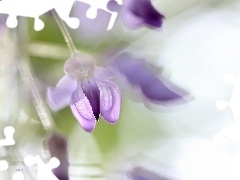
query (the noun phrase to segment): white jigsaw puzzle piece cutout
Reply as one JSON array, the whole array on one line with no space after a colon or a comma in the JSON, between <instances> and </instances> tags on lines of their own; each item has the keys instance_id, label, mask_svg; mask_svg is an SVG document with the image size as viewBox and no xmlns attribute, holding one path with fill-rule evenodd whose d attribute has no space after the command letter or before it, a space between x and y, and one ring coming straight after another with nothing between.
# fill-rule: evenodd
<instances>
[{"instance_id":1,"label":"white jigsaw puzzle piece cutout","mask_svg":"<svg viewBox=\"0 0 240 180\"><path fill-rule=\"evenodd\" d=\"M222 143L224 138L227 137L233 140L238 143L240 143L240 98L240 69L237 76L234 76L234 75L227 73L229 74L225 74L223 79L224 83L228 84L232 84L234 85L232 93L229 101L222 100L218 100L216 103L216 105L219 110L223 110L228 107L230 107L232 111L234 117L235 123L232 124L222 129L221 131L214 135L213 140L216 144L220 144Z\"/></svg>"},{"instance_id":2,"label":"white jigsaw puzzle piece cutout","mask_svg":"<svg viewBox=\"0 0 240 180\"><path fill-rule=\"evenodd\" d=\"M239 122L240 123L240 89L240 71L239 71L237 76L235 76L231 74L225 74L223 81L227 84L233 84L234 86L231 96L230 100L229 101L219 100L216 103L218 109L223 110L227 107L230 107L232 111L235 121Z\"/></svg>"},{"instance_id":3,"label":"white jigsaw puzzle piece cutout","mask_svg":"<svg viewBox=\"0 0 240 180\"><path fill-rule=\"evenodd\" d=\"M0 146L7 146L14 145L15 143L15 141L13 137L15 130L12 126L8 126L4 128L4 131L5 139L1 139L0 142Z\"/></svg>"},{"instance_id":4,"label":"white jigsaw puzzle piece cutout","mask_svg":"<svg viewBox=\"0 0 240 180\"><path fill-rule=\"evenodd\" d=\"M14 140L13 136L15 132L15 131L14 127L10 126L8 126L4 128L4 131L5 139L1 139L0 142L0 146L8 146L13 145L15 144L15 140ZM0 169L1 171L5 171L8 170L9 166L7 161L5 160L0 160ZM24 176L23 173L19 172L17 172L13 174L13 180L24 180Z\"/></svg>"},{"instance_id":5,"label":"white jigsaw puzzle piece cutout","mask_svg":"<svg viewBox=\"0 0 240 180\"><path fill-rule=\"evenodd\" d=\"M61 18L66 22L69 27L73 28L77 28L79 24L79 20L77 18L69 17L70 12L74 3L74 1L65 0L61 1L61 3L57 0L20 0L22 1L17 0L4 0L0 1L0 13L9 15L6 24L9 28L15 28L18 24L17 16L21 16L34 18L34 28L37 32L38 31L42 30L44 27L44 22L38 18L50 10L55 9Z\"/></svg>"},{"instance_id":6,"label":"white jigsaw puzzle piece cutout","mask_svg":"<svg viewBox=\"0 0 240 180\"><path fill-rule=\"evenodd\" d=\"M7 19L6 24L9 28L13 28L17 27L18 23L17 16L20 16L34 18L34 28L37 32L44 28L44 23L39 17L44 14L50 10L55 9L61 19L65 21L68 26L74 29L78 27L80 23L79 19L73 17L69 17L71 11L74 4L75 0L63 0L60 2L57 0L20 0L22 1L16 0L2 0L0 3L0 13L9 15ZM102 9L110 13L111 13L111 18L107 30L112 29L113 25L116 20L118 13L107 10L107 4L109 0L76 0L82 2L83 2L91 6L86 15L89 18L95 18L97 15L97 10ZM123 3L122 0L115 0L120 5Z\"/></svg>"},{"instance_id":7,"label":"white jigsaw puzzle piece cutout","mask_svg":"<svg viewBox=\"0 0 240 180\"><path fill-rule=\"evenodd\" d=\"M228 107L230 107L232 111L234 117L235 123L225 127L219 132L214 135L212 141L216 144L221 146L224 145L226 149L231 148L232 146L231 152L236 149L236 152L233 157L231 153L231 156L227 156L227 160L228 166L226 171L222 178L223 180L234 179L239 179L240 176L238 168L240 164L240 147L239 149L240 141L240 69L237 76L235 76L231 74L225 74L224 78L223 79L224 83L228 84L232 84L234 85L232 93L229 101L219 100L216 103L216 105L219 110L223 110ZM225 155L229 152L227 151L226 150Z\"/></svg>"},{"instance_id":8,"label":"white jigsaw puzzle piece cutout","mask_svg":"<svg viewBox=\"0 0 240 180\"><path fill-rule=\"evenodd\" d=\"M24 180L24 176L22 172L17 172L13 174L13 180Z\"/></svg>"},{"instance_id":9,"label":"white jigsaw puzzle piece cutout","mask_svg":"<svg viewBox=\"0 0 240 180\"><path fill-rule=\"evenodd\" d=\"M5 160L0 160L0 171L4 171L8 170L9 166L7 161ZM22 172L15 172L12 177L13 177L13 180L24 180L24 176Z\"/></svg>"},{"instance_id":10,"label":"white jigsaw puzzle piece cutout","mask_svg":"<svg viewBox=\"0 0 240 180\"><path fill-rule=\"evenodd\" d=\"M56 158L55 157L51 158L47 164L45 164L39 156L33 156L29 155L24 158L24 162L27 166L31 166L35 164L37 165L38 172L37 177L38 179L36 180L58 180L58 178L52 173L52 169L53 169L59 166L60 165L60 161Z\"/></svg>"},{"instance_id":11,"label":"white jigsaw puzzle piece cutout","mask_svg":"<svg viewBox=\"0 0 240 180\"><path fill-rule=\"evenodd\" d=\"M102 9L110 13L111 13L111 17L107 28L107 30L113 29L112 28L116 20L118 13L116 12L109 11L107 7L107 2L108 4L109 0L75 0L77 1L85 3L90 5L91 6L87 12L86 15L89 19L93 19L96 18L97 14L97 10L100 9ZM120 5L122 5L123 1L121 0L114 0Z\"/></svg>"},{"instance_id":12,"label":"white jigsaw puzzle piece cutout","mask_svg":"<svg viewBox=\"0 0 240 180\"><path fill-rule=\"evenodd\" d=\"M7 170L9 166L8 167L8 162L5 160L0 160L0 171L4 171Z\"/></svg>"}]
</instances>

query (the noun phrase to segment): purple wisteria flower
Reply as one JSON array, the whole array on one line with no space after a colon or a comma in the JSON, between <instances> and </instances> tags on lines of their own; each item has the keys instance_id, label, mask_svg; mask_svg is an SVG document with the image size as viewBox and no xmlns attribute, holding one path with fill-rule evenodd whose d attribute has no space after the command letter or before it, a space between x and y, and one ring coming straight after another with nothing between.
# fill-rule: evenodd
<instances>
[{"instance_id":1,"label":"purple wisteria flower","mask_svg":"<svg viewBox=\"0 0 240 180\"><path fill-rule=\"evenodd\" d=\"M136 167L134 168L130 171L127 173L127 175L131 180L171 180L170 178L166 177L163 175L159 175L155 173L141 167Z\"/></svg>"},{"instance_id":2,"label":"purple wisteria flower","mask_svg":"<svg viewBox=\"0 0 240 180\"><path fill-rule=\"evenodd\" d=\"M65 64L64 70L66 75L60 80L55 88L49 86L47 93L48 102L50 106L53 110L58 110L64 107L70 103L70 106L73 114L80 124L85 131L90 132L94 130L96 123L100 115L109 123L113 124L118 120L120 112L121 94L119 88L113 83L108 80L114 74L104 68L100 67L96 67L93 59L90 55L84 54L81 54L69 59Z\"/></svg>"},{"instance_id":3,"label":"purple wisteria flower","mask_svg":"<svg viewBox=\"0 0 240 180\"><path fill-rule=\"evenodd\" d=\"M172 103L177 103L177 101L184 102L186 97L190 94L183 89L176 86L169 80L165 78L161 75L157 75L147 64L146 60L136 58L129 53L125 52L119 54L112 59L112 65L121 75L125 77L128 82L134 86L139 87L144 96L150 101L154 103L165 105L169 105Z\"/></svg>"},{"instance_id":4,"label":"purple wisteria flower","mask_svg":"<svg viewBox=\"0 0 240 180\"><path fill-rule=\"evenodd\" d=\"M122 9L123 21L131 28L137 28L143 25L146 25L152 28L160 28L162 25L163 20L165 17L155 9L150 0L126 0L123 2ZM108 4L108 9L112 9L115 10L117 6L116 2L114 0L110 0Z\"/></svg>"}]
</instances>

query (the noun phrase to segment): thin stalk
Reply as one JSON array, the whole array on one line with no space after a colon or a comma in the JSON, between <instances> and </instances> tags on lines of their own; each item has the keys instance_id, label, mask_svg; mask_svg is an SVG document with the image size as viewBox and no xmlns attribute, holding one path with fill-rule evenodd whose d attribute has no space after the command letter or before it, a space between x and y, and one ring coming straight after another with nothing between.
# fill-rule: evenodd
<instances>
[{"instance_id":1,"label":"thin stalk","mask_svg":"<svg viewBox=\"0 0 240 180\"><path fill-rule=\"evenodd\" d=\"M76 55L78 51L77 52L76 46L75 46L73 41L66 26L54 8L53 10L51 10L52 13L62 33L65 40L65 43L66 41L68 47L71 52L72 57L73 56Z\"/></svg>"},{"instance_id":2,"label":"thin stalk","mask_svg":"<svg viewBox=\"0 0 240 180\"><path fill-rule=\"evenodd\" d=\"M41 121L43 126L47 132L51 131L52 132L55 128L54 122L50 114L50 113L46 107L46 104L44 103L40 94L37 87L36 86L34 81L34 77L32 75L31 68L30 68L28 60L24 59L26 60L21 59L21 62L18 63L20 74L23 80L27 85L29 88L30 89L31 89L34 100L34 105L39 117Z\"/></svg>"},{"instance_id":3,"label":"thin stalk","mask_svg":"<svg viewBox=\"0 0 240 180\"><path fill-rule=\"evenodd\" d=\"M18 49L19 48L16 53L16 59L18 59L17 64L18 62L18 67L21 77L23 81L31 91L34 99L33 103L43 126L48 133L53 132L56 128L54 121L46 105L46 104L41 96L39 91L36 85L35 80L28 57L24 52L25 51L21 48L21 44L25 44L28 40L27 24L26 21L21 21L22 24L16 29L15 38Z\"/></svg>"}]
</instances>

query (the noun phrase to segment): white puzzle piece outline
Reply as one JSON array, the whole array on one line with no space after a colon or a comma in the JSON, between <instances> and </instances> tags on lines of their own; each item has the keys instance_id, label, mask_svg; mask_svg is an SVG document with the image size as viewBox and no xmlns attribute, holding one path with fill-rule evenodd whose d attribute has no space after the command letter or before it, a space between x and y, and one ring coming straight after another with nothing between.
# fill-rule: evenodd
<instances>
[{"instance_id":1,"label":"white puzzle piece outline","mask_svg":"<svg viewBox=\"0 0 240 180\"><path fill-rule=\"evenodd\" d=\"M50 10L55 9L61 19L65 21L67 25L73 29L77 29L80 23L78 18L73 17L69 17L71 11L74 4L75 0L64 0L60 2L57 0L20 0L22 1L16 0L2 0L0 3L0 14L7 14L9 15L7 19L6 24L9 28L13 28L17 27L18 23L17 16L20 16L34 18L34 28L37 32L44 28L44 23L39 17L44 14ZM110 13L111 13L111 18L109 22L107 30L112 29L113 25L116 20L118 13L107 10L107 4L109 0L76 0L82 2L89 4L91 6L85 15L89 18L95 18L97 15L97 10L102 9ZM122 0L115 0L120 5L123 3Z\"/></svg>"},{"instance_id":2,"label":"white puzzle piece outline","mask_svg":"<svg viewBox=\"0 0 240 180\"><path fill-rule=\"evenodd\" d=\"M229 106L231 109L234 117L237 122L240 122L240 113L239 109L240 105L240 71L239 72L237 76L235 76L229 73L224 75L223 81L227 84L233 84L234 86L230 100L231 101L227 101L219 100L216 102L217 107L219 110L223 110L227 107Z\"/></svg>"},{"instance_id":3,"label":"white puzzle piece outline","mask_svg":"<svg viewBox=\"0 0 240 180\"><path fill-rule=\"evenodd\" d=\"M42 30L44 27L44 23L43 21L39 19L39 17L47 12L52 9L55 9L58 14L61 18L61 19L65 21L68 26L74 29L78 27L79 23L78 19L73 17L69 17L69 14L71 10L72 9L67 7L72 7L72 6L74 2L69 1L67 0L63 1L62 0L60 4L59 1L55 0L20 0L22 1L16 0L3 0L1 1L0 2L0 13L4 14L8 14L9 16L7 19L6 25L10 28L15 28L18 24L17 16L29 17L34 18L34 28L37 32L38 31ZM68 10L69 12L66 11Z\"/></svg>"},{"instance_id":4,"label":"white puzzle piece outline","mask_svg":"<svg viewBox=\"0 0 240 180\"><path fill-rule=\"evenodd\" d=\"M8 162L5 160L0 160L0 171L4 171L7 170L9 166L8 167Z\"/></svg>"},{"instance_id":5,"label":"white puzzle piece outline","mask_svg":"<svg viewBox=\"0 0 240 180\"><path fill-rule=\"evenodd\" d=\"M30 166L31 166L35 164L37 165L38 172L37 173L37 180L58 180L58 178L52 173L52 169L53 169L57 168L60 164L60 162L57 158L53 157L51 158L47 164L46 165L38 155L36 156L27 155L24 159L24 161L25 165Z\"/></svg>"},{"instance_id":6,"label":"white puzzle piece outline","mask_svg":"<svg viewBox=\"0 0 240 180\"><path fill-rule=\"evenodd\" d=\"M240 110L239 112L240 104L240 69L237 76L235 76L231 74L225 74L223 81L227 84L232 84L234 85L232 93L229 101L219 100L216 103L216 105L219 110L223 110L229 107L231 108L233 116L234 116L235 123L232 124L224 128L219 132L215 134L212 140L213 142L214 143L221 146L224 142L225 137L226 138L232 140L238 144L239 146L240 142ZM239 179L240 175L238 169L235 167L239 167L240 163L240 149L238 146L237 149L234 155L234 157L227 161L228 163L228 167L221 180L235 179Z\"/></svg>"},{"instance_id":7,"label":"white puzzle piece outline","mask_svg":"<svg viewBox=\"0 0 240 180\"><path fill-rule=\"evenodd\" d=\"M13 180L24 180L24 176L22 172L17 172L13 174Z\"/></svg>"},{"instance_id":8,"label":"white puzzle piece outline","mask_svg":"<svg viewBox=\"0 0 240 180\"><path fill-rule=\"evenodd\" d=\"M240 113L239 109L240 105L240 69L237 76L235 76L233 75L228 73L224 75L223 81L227 84L233 84L234 86L231 96L229 101L222 100L218 100L216 103L216 105L219 110L223 110L229 107L231 108L235 121L236 122L226 127L215 135L213 138L213 141L217 144L221 144L223 140L224 137L228 137L234 140L235 141L240 143Z\"/></svg>"},{"instance_id":9,"label":"white puzzle piece outline","mask_svg":"<svg viewBox=\"0 0 240 180\"><path fill-rule=\"evenodd\" d=\"M15 134L15 130L12 126L8 126L4 128L4 131L5 139L1 139L0 142L0 146L8 146L13 145L15 144L15 140L13 138L14 132Z\"/></svg>"},{"instance_id":10,"label":"white puzzle piece outline","mask_svg":"<svg viewBox=\"0 0 240 180\"><path fill-rule=\"evenodd\" d=\"M15 132L15 131L14 127L10 126L6 126L4 129L4 131L5 139L1 139L0 142L0 146L10 146L15 144L15 139L14 141L13 136ZM8 170L9 166L7 161L5 160L0 160L0 171L4 171ZM13 177L13 180L24 180L24 176L23 173L19 172L15 172L12 177Z\"/></svg>"},{"instance_id":11,"label":"white puzzle piece outline","mask_svg":"<svg viewBox=\"0 0 240 180\"><path fill-rule=\"evenodd\" d=\"M107 7L107 2L108 4L109 0L75 0L77 1L85 3L90 5L91 6L88 10L86 14L86 15L89 19L93 19L96 18L97 14L97 10L100 9L104 10L110 13L111 15L111 16L107 29L108 30L112 29L113 26L115 22L118 15L118 13L116 12L114 12L110 11ZM124 4L122 0L114 0L120 5Z\"/></svg>"}]
</instances>

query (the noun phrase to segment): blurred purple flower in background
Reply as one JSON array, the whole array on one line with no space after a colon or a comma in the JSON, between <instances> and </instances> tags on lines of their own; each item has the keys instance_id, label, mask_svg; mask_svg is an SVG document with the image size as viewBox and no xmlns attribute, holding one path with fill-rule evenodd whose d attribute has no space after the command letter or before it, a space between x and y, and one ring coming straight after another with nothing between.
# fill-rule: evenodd
<instances>
[{"instance_id":1,"label":"blurred purple flower in background","mask_svg":"<svg viewBox=\"0 0 240 180\"><path fill-rule=\"evenodd\" d=\"M122 5L120 5L114 0L110 0L107 4L108 11L101 9L97 9L97 16L93 18L88 18L87 16L88 12L91 7L89 4L79 1L75 2L70 16L78 18L80 21L80 25L77 29L72 31L75 35L75 37L79 42L89 44L89 43L93 46L97 46L100 42L104 41L110 37L108 36L114 35L115 30L119 30L118 21L115 21L112 30L114 29L114 31L110 31L107 30L112 16L111 12L117 12L118 16L122 17L124 24L131 28L137 28L145 25L151 28L161 28L164 16L155 9L152 4L150 0L128 0L124 1Z\"/></svg>"},{"instance_id":2,"label":"blurred purple flower in background","mask_svg":"<svg viewBox=\"0 0 240 180\"><path fill-rule=\"evenodd\" d=\"M162 77L163 76L157 77L157 76L149 66L145 60L143 59L138 59L134 57L128 53L122 53L113 58L112 65L116 70L126 78L129 83L140 88L144 96L149 100L154 103L160 103L166 105L171 102L176 102L176 100L184 100L183 96L189 95L181 89L175 86L168 80Z\"/></svg>"},{"instance_id":3,"label":"blurred purple flower in background","mask_svg":"<svg viewBox=\"0 0 240 180\"><path fill-rule=\"evenodd\" d=\"M153 172L152 172L149 170L139 167L134 167L132 170L127 173L127 174L130 179L131 180L171 180L170 178L164 177L162 174L161 176Z\"/></svg>"},{"instance_id":4,"label":"blurred purple flower in background","mask_svg":"<svg viewBox=\"0 0 240 180\"><path fill-rule=\"evenodd\" d=\"M56 157L60 161L60 165L56 168L52 170L55 176L60 180L69 180L68 167L69 167L68 154L68 148L67 141L65 137L59 133L54 132L47 138L46 143L48 148L50 152L51 157Z\"/></svg>"},{"instance_id":5,"label":"blurred purple flower in background","mask_svg":"<svg viewBox=\"0 0 240 180\"><path fill-rule=\"evenodd\" d=\"M7 29L6 24L6 20L8 15L4 14L0 14L0 35L3 35L6 31Z\"/></svg>"},{"instance_id":6,"label":"blurred purple flower in background","mask_svg":"<svg viewBox=\"0 0 240 180\"><path fill-rule=\"evenodd\" d=\"M152 28L160 28L162 25L163 20L165 17L154 8L150 0L126 0L123 2L122 9L122 13L123 21L131 28L137 28L141 26L146 25ZM118 6L115 0L110 0L108 4L108 9L116 10Z\"/></svg>"},{"instance_id":7,"label":"blurred purple flower in background","mask_svg":"<svg viewBox=\"0 0 240 180\"><path fill-rule=\"evenodd\" d=\"M121 94L117 86L113 83L107 80L109 78L113 75L111 72L107 71L107 69L99 67L95 67L94 59L89 55L85 54L80 54L68 60L65 64L64 68L66 75L60 80L55 88L49 87L47 94L48 102L51 108L57 110L62 108L70 104L71 109L73 114L80 124L85 131L90 132L94 130L96 123L100 115L109 123L113 124L118 120L120 112L121 98Z\"/></svg>"}]
</instances>

